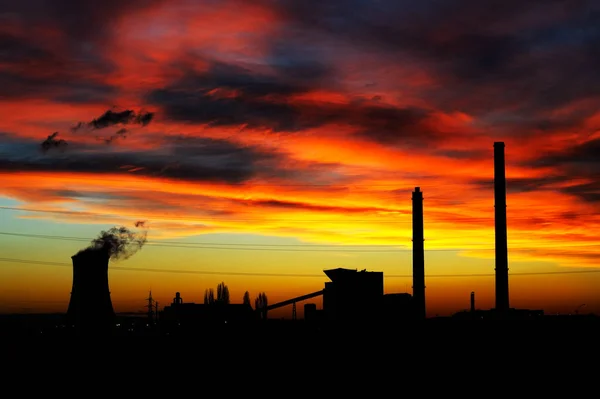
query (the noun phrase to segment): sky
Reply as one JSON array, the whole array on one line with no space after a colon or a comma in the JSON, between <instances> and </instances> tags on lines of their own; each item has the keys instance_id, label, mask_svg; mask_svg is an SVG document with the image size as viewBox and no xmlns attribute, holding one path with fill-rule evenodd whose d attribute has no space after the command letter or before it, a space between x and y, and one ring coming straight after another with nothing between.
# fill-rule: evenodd
<instances>
[{"instance_id":1,"label":"sky","mask_svg":"<svg viewBox=\"0 0 600 399\"><path fill-rule=\"evenodd\" d=\"M206 290L225 282L233 303L241 303L245 291L253 298L264 291L270 304L323 289L327 278L322 271L339 267L384 272L384 293L412 292L412 193L416 186L423 190L427 315L448 315L470 307L470 292L475 292L476 308L494 308L494 229L493 142L504 141L506 157L510 306L544 310L548 313L600 312L600 156L600 3L594 1L356 0L304 1L172 0L93 1L89 0L0 0L0 313L66 312L72 283L72 256L102 232L119 225L136 230L140 220L147 243L128 259L111 261L108 272L112 303L117 312L142 312L150 292L160 307L170 304L178 291L185 302L201 303ZM271 317L291 318L290 306L271 312ZM309 300L321 308L321 298Z\"/></svg>"}]
</instances>

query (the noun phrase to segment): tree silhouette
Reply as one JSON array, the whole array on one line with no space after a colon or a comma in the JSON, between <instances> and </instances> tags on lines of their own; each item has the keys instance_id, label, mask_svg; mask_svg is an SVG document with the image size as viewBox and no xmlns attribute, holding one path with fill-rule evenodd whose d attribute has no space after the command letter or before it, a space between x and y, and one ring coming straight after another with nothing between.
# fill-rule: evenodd
<instances>
[{"instance_id":1,"label":"tree silhouette","mask_svg":"<svg viewBox=\"0 0 600 399\"><path fill-rule=\"evenodd\" d=\"M255 310L259 312L260 316L263 320L267 318L267 312L268 300L266 294L263 292L258 294L257 298L255 300Z\"/></svg>"},{"instance_id":2,"label":"tree silhouette","mask_svg":"<svg viewBox=\"0 0 600 399\"><path fill-rule=\"evenodd\" d=\"M217 287L217 295L216 302L224 304L228 304L230 303L229 290L227 286L226 286L224 282L221 282Z\"/></svg>"},{"instance_id":3,"label":"tree silhouette","mask_svg":"<svg viewBox=\"0 0 600 399\"><path fill-rule=\"evenodd\" d=\"M206 305L215 303L214 291L211 287L211 289L207 289L205 290L204 299L204 304Z\"/></svg>"},{"instance_id":4,"label":"tree silhouette","mask_svg":"<svg viewBox=\"0 0 600 399\"><path fill-rule=\"evenodd\" d=\"M246 305L251 306L251 302L250 295L248 291L247 290L244 294L243 299L243 304Z\"/></svg>"}]
</instances>

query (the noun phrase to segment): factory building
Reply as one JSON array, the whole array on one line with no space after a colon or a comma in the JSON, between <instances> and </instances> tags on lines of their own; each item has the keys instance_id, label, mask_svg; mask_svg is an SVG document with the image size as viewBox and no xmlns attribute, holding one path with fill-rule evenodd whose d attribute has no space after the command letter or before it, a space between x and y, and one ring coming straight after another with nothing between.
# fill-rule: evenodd
<instances>
[{"instance_id":1,"label":"factory building","mask_svg":"<svg viewBox=\"0 0 600 399\"><path fill-rule=\"evenodd\" d=\"M323 271L331 281L325 283L325 288L323 292L323 303L324 317L328 322L339 323L347 323L355 321L365 322L366 321L376 320L379 316L378 312L382 305L383 293L383 272L368 272L365 270L360 271L340 268Z\"/></svg>"}]
</instances>

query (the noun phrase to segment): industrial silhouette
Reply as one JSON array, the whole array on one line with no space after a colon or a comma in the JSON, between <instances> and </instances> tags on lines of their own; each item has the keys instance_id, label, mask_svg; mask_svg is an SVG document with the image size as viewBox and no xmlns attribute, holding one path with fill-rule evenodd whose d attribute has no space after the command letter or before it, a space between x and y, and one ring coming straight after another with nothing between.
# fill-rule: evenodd
<instances>
[{"instance_id":1,"label":"industrial silhouette","mask_svg":"<svg viewBox=\"0 0 600 399\"><path fill-rule=\"evenodd\" d=\"M412 194L412 293L396 293L384 294L384 272L340 268L323 270L328 279L323 289L272 304L268 304L266 293L259 293L253 310L247 294L242 304L229 303L228 287L223 283L219 284L216 299L212 289L206 290L203 304L189 303L184 302L180 292L176 293L172 303L153 313L151 294L149 298L148 311L149 324L159 325L162 333L199 332L208 328L213 329L244 327L267 321L268 311L288 306L292 306L292 321L296 321L296 303L323 296L322 310L313 303L305 303L304 308L304 325L322 328L369 326L373 328L392 325L406 325L427 319L425 287L424 228L423 190L416 186ZM544 316L542 310L510 309L509 297L506 185L504 142L494 142L494 152L495 277L495 308L487 310L477 310L475 306L475 292L470 293L470 311L456 313L453 318L470 320L528 318ZM114 317L108 286L107 271L110 254L104 249L105 245L96 246L91 250L82 251L73 257L74 274L71 301L68 312L69 320L79 320L81 325L99 329L105 328L113 323ZM109 248L119 247L124 253L126 242L117 244L113 235L111 240L103 239L100 243L110 243ZM127 241L131 241L132 236L127 236Z\"/></svg>"},{"instance_id":2,"label":"industrial silhouette","mask_svg":"<svg viewBox=\"0 0 600 399\"><path fill-rule=\"evenodd\" d=\"M507 216L506 193L505 160L504 152L505 144L502 142L494 142L494 195L495 203L494 207L495 221L495 290L496 294L495 301L496 310L501 314L506 314L509 309L508 260L507 233Z\"/></svg>"},{"instance_id":3,"label":"industrial silhouette","mask_svg":"<svg viewBox=\"0 0 600 399\"><path fill-rule=\"evenodd\" d=\"M292 322L296 322L296 304L321 296L323 300L322 310L313 303L305 303L303 326L316 331L339 328L388 328L392 326L414 325L418 322L436 319L427 316L426 306L425 281L423 192L419 186L412 193L412 293L384 293L384 272L339 268L323 270L330 281L325 282L323 289L269 305L265 292L259 293L252 308L248 291L244 295L243 304L229 303L229 288L223 283L218 285L216 299L211 289L206 291L204 304L185 303L180 292L176 292L172 303L160 311L150 291L143 331L164 334L193 333L239 329L269 325L268 311L288 306L292 307ZM145 234L134 233L123 227L102 232L89 246L72 256L73 278L70 300L66 314L66 324L80 334L110 334L119 332L108 286L108 268L110 260L126 259L142 247L146 239ZM475 304L475 292L470 292L470 309L456 313L448 319L496 320L544 318L543 310L515 309L510 307L509 298L506 185L504 142L494 142L495 276L495 309L477 310ZM137 222L136 227L143 227L143 222Z\"/></svg>"},{"instance_id":4,"label":"industrial silhouette","mask_svg":"<svg viewBox=\"0 0 600 399\"><path fill-rule=\"evenodd\" d=\"M78 332L87 333L107 332L111 330L115 320L115 314L111 300L108 279L108 266L110 257L109 248L101 248L97 249L87 249L72 256L73 268L73 280L70 300L66 316L66 323L76 328Z\"/></svg>"},{"instance_id":5,"label":"industrial silhouette","mask_svg":"<svg viewBox=\"0 0 600 399\"><path fill-rule=\"evenodd\" d=\"M413 251L413 286L414 308L415 315L419 319L426 319L425 290L424 248L424 232L423 201L423 194L417 186L412 196L412 203Z\"/></svg>"},{"instance_id":6,"label":"industrial silhouette","mask_svg":"<svg viewBox=\"0 0 600 399\"><path fill-rule=\"evenodd\" d=\"M66 314L66 324L72 327L77 334L85 335L111 332L115 325L115 314L110 295L108 276L109 260L127 259L140 249L146 241L146 233L136 233L124 227L115 227L106 231L102 231L97 238L91 241L90 245L72 256L73 270L73 277L71 294L68 308ZM136 227L142 226L144 222L137 222Z\"/></svg>"}]
</instances>

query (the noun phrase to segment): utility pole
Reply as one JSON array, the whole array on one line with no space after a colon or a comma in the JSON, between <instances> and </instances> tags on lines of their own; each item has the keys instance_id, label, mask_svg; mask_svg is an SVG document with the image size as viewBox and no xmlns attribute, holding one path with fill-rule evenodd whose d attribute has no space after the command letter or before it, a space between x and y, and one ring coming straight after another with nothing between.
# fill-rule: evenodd
<instances>
[{"instance_id":1,"label":"utility pole","mask_svg":"<svg viewBox=\"0 0 600 399\"><path fill-rule=\"evenodd\" d=\"M147 307L148 309L147 315L148 317L148 322L150 325L153 324L153 300L151 292L151 290L150 289L149 296L149 297L145 299L148 301Z\"/></svg>"}]
</instances>

